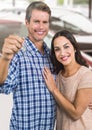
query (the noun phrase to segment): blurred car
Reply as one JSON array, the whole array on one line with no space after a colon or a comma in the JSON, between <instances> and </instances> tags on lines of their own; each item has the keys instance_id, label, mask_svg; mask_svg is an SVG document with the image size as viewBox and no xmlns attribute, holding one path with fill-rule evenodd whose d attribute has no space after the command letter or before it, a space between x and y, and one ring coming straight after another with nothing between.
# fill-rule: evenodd
<instances>
[{"instance_id":1,"label":"blurred car","mask_svg":"<svg viewBox=\"0 0 92 130\"><path fill-rule=\"evenodd\" d=\"M12 12L0 12L0 52L4 41L4 38L11 34L17 34L21 36L25 36L26 35L26 31L25 30L26 30L25 26L24 25L24 15L23 17L18 15L19 14L16 14ZM25 31L25 33L23 32Z\"/></svg>"},{"instance_id":2,"label":"blurred car","mask_svg":"<svg viewBox=\"0 0 92 130\"><path fill-rule=\"evenodd\" d=\"M10 7L8 8L2 8L0 11L2 13L11 13L12 11L12 13L20 15L20 14L25 13L25 9L23 8L14 7Z\"/></svg>"},{"instance_id":3,"label":"blurred car","mask_svg":"<svg viewBox=\"0 0 92 130\"><path fill-rule=\"evenodd\" d=\"M49 45L53 36L56 32L61 30L66 29L73 33L76 39L79 44L80 48L82 51L87 53L91 55L92 55L92 23L89 19L77 12L66 9L59 8L56 8L52 9L52 15L51 19L50 30L47 37L46 36L46 40L48 40L48 43Z\"/></svg>"},{"instance_id":4,"label":"blurred car","mask_svg":"<svg viewBox=\"0 0 92 130\"><path fill-rule=\"evenodd\" d=\"M92 71L92 56L89 55L82 51L81 52L81 53L83 57L86 61L89 66L89 67Z\"/></svg>"}]
</instances>

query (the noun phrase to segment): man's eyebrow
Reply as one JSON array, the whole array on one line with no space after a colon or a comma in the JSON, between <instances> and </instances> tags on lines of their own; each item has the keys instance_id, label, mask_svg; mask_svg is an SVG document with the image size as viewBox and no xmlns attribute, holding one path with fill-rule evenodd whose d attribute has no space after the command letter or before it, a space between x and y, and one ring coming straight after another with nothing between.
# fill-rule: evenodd
<instances>
[{"instance_id":1,"label":"man's eyebrow","mask_svg":"<svg viewBox=\"0 0 92 130\"><path fill-rule=\"evenodd\" d=\"M65 45L70 44L67 42L65 43L63 44Z\"/></svg>"}]
</instances>

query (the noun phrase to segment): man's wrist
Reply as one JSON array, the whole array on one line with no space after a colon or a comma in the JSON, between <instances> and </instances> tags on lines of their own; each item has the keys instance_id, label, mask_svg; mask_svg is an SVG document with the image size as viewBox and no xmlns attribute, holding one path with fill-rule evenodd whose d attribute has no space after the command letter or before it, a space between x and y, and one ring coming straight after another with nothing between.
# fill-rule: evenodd
<instances>
[{"instance_id":1,"label":"man's wrist","mask_svg":"<svg viewBox=\"0 0 92 130\"><path fill-rule=\"evenodd\" d=\"M1 58L6 61L10 61L10 59L5 57L5 56L2 55L4 54L0 53L0 58Z\"/></svg>"}]
</instances>

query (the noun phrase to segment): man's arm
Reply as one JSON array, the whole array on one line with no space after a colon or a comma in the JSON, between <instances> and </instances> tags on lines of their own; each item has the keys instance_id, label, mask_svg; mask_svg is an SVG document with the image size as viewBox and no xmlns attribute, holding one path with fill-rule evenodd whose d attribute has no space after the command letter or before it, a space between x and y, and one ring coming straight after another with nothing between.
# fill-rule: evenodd
<instances>
[{"instance_id":1,"label":"man's arm","mask_svg":"<svg viewBox=\"0 0 92 130\"><path fill-rule=\"evenodd\" d=\"M8 71L8 67L10 62L11 61L3 59L2 55L0 58L0 84L4 84L3 83L5 80L7 76Z\"/></svg>"},{"instance_id":2,"label":"man's arm","mask_svg":"<svg viewBox=\"0 0 92 130\"><path fill-rule=\"evenodd\" d=\"M3 48L2 49L2 53L0 57L0 84L4 84L2 83L4 82L6 78L8 73L8 69L10 62L15 54L21 49L23 41L24 41L24 39L18 36L14 35L10 35L9 37L5 38Z\"/></svg>"}]
</instances>

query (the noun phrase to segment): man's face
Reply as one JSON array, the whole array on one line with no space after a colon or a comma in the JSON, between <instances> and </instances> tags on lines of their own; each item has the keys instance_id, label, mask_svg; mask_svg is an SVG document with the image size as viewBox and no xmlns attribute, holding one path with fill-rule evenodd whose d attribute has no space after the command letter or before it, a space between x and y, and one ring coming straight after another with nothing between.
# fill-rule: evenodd
<instances>
[{"instance_id":1,"label":"man's face","mask_svg":"<svg viewBox=\"0 0 92 130\"><path fill-rule=\"evenodd\" d=\"M43 40L46 35L47 35L49 28L49 14L46 12L45 12L38 10L34 9L32 12L31 19L30 17L30 22L26 21L26 25L28 29L28 35L31 41L35 43L36 42L44 41Z\"/></svg>"}]
</instances>

